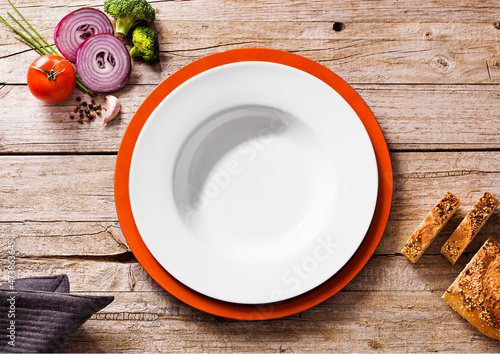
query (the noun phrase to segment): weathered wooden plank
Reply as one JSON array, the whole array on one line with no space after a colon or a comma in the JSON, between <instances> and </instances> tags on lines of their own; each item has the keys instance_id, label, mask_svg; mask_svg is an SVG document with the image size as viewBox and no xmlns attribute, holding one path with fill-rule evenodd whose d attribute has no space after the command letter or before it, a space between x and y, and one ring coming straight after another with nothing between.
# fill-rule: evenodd
<instances>
[{"instance_id":1,"label":"weathered wooden plank","mask_svg":"<svg viewBox=\"0 0 500 354\"><path fill-rule=\"evenodd\" d=\"M500 114L497 109L500 103L500 86L494 85L361 85L352 85L371 108L381 127L391 150L432 149L500 149ZM151 85L130 85L117 94L122 103L122 110L118 117L103 128L102 118L98 117L95 121L81 125L76 121L69 118L73 112L76 96L82 96L77 90L70 99L58 105L45 104L32 97L25 86L15 86L7 85L0 89L0 152L4 154L8 153L109 152L117 152L124 132L133 115L139 106L155 86ZM19 97L23 97L22 109L18 110ZM97 101L104 103L103 95L99 95ZM15 110L15 117L11 116Z\"/></svg>"},{"instance_id":2,"label":"weathered wooden plank","mask_svg":"<svg viewBox=\"0 0 500 354\"><path fill-rule=\"evenodd\" d=\"M118 297L113 306L105 310L104 318L116 318L110 321L97 317L85 325L65 347L65 351L91 350L120 351L134 350L193 351L205 350L262 351L275 350L279 345L300 351L383 349L393 351L410 347L420 350L461 349L466 345L468 351L496 350L496 343L480 335L450 310L439 298L470 257L470 253L452 268L443 257L425 255L415 266L401 256L375 256L343 292L322 305L288 319L253 324L249 332L241 334L243 322L223 321L185 306L161 290L134 260L119 262L56 257L35 259L19 259L16 268L18 277L63 273L69 274L73 291L87 293L109 292ZM465 206L471 205L485 187L496 193L498 173L493 162L498 160L499 152L449 153L392 153L396 180L394 208L392 218L396 220L402 219L405 224L390 231L394 238L386 243L403 242L407 236L401 232L411 228L411 223L426 212L445 185L461 197ZM47 190L37 191L35 184L57 186L48 193L47 205L57 204L54 200L62 197L64 202L58 205L70 204L91 194L111 193L106 187L111 184L114 156L2 156L1 190L7 193L6 182L12 187L24 186L35 200ZM84 183L76 195L61 193L78 177L82 178L82 168L90 174L100 173L102 184L95 182ZM50 219L61 218L65 210L50 209L53 215L43 214ZM1 200L15 199L25 209L17 190L12 190L14 195ZM18 238L17 248L20 258L26 246ZM470 338L465 341L447 340L446 334L455 333L454 338ZM32 223L33 234L40 233L41 223ZM135 332L130 341L123 338L123 333ZM94 214L93 210L82 209L79 215ZM81 203L87 207L99 208L103 205ZM111 208L102 208L104 219ZM499 222L496 213L488 222ZM294 335L284 338L278 336L282 332ZM30 210L30 216L35 217L41 212ZM310 335L303 328L314 328ZM5 280L5 269L2 269L1 279ZM230 339L221 342L221 334ZM414 295L407 295L409 289L415 291ZM79 226L70 225L77 233ZM261 340L251 341L256 335ZM206 343L219 343L212 347ZM393 245L391 251L401 246ZM346 335L351 339L341 341ZM460 171L476 171L467 174ZM103 227L96 226L100 233ZM32 178L41 174L40 179Z\"/></svg>"},{"instance_id":3,"label":"weathered wooden plank","mask_svg":"<svg viewBox=\"0 0 500 354\"><path fill-rule=\"evenodd\" d=\"M459 2L452 0L426 1L410 0L402 2L395 0L385 0L367 3L362 0L355 0L339 2L334 0L292 1L253 0L244 2L236 0L224 1L199 0L183 1L161 1L150 1L154 5L158 20L196 20L200 21L209 20L237 21L246 20L274 21L277 19L285 21L358 21L377 22L396 21L396 22L417 20L423 22L465 22L476 21L493 22L498 21L497 15L499 7L497 2L493 0L481 1L480 6L474 1L470 0ZM14 4L24 11L27 8L57 10L61 8L65 10L78 8L83 6L102 7L102 1L98 2L93 1L84 3L78 2L40 0L17 0ZM1 9L10 9L9 4L2 4Z\"/></svg>"},{"instance_id":4,"label":"weathered wooden plank","mask_svg":"<svg viewBox=\"0 0 500 354\"><path fill-rule=\"evenodd\" d=\"M8 241L15 240L17 249L17 257L41 257L64 256L110 256L123 254L130 251L118 222L68 222L64 221L40 222L24 221L26 222L0 222L0 254L5 257Z\"/></svg>"},{"instance_id":5,"label":"weathered wooden plank","mask_svg":"<svg viewBox=\"0 0 500 354\"><path fill-rule=\"evenodd\" d=\"M6 244L7 240L20 236L20 256L33 257L40 256L73 255L84 256L121 254L127 252L124 239L118 227L113 194L113 180L115 156L99 156L76 155L72 156L0 156L0 167L0 243ZM398 252L408 237L435 202L448 190L457 194L462 201L461 208L429 249L427 254L438 254L441 245L483 192L488 189L494 195L500 195L498 163L500 152L436 152L391 153L395 178L394 196L390 221L377 253L382 254L393 254ZM471 247L476 250L487 236L500 237L500 226L499 211L495 212Z\"/></svg>"},{"instance_id":6,"label":"weathered wooden plank","mask_svg":"<svg viewBox=\"0 0 500 354\"><path fill-rule=\"evenodd\" d=\"M335 21L329 19L325 21L315 20L308 21L284 20L280 19L281 14L276 14L275 18L271 21L237 19L239 20L216 20L205 18L201 21L188 19L182 20L157 18L152 26L158 32L160 44L184 50L201 48L203 43L221 43L234 40L285 40L290 39L315 40L372 40L433 41L437 40L444 41L491 42L499 39L500 32L495 26L495 22L485 22L479 16L475 21L467 22L442 22L442 18L432 22L423 22L413 19L409 21L373 22L362 19L341 23L344 25L341 30L332 28ZM43 37L53 42L53 31L60 19L73 9L61 7L62 8L51 8L41 12L39 8L24 8L23 12L33 26L38 29ZM26 48L24 44L20 43L11 32L1 26L0 31L5 34L0 45L3 49L2 56L11 55Z\"/></svg>"},{"instance_id":7,"label":"weathered wooden plank","mask_svg":"<svg viewBox=\"0 0 500 354\"><path fill-rule=\"evenodd\" d=\"M292 39L311 40L349 40L353 41L366 40L419 41L424 40L428 42L439 41L450 41L476 43L492 42L500 38L500 30L495 27L496 22L488 22L479 17L473 21L446 22L441 19L431 22L425 22L414 19L402 22L398 21L384 22L359 19L348 22L342 22L343 26L341 30L332 28L336 20L286 20L279 18L284 14L276 14L271 21L241 19L233 20L220 20L205 18L201 21L189 19L182 20L156 18L153 27L158 32L160 44L182 50L197 49L209 46L210 40L215 45L229 41L240 40L288 40ZM54 29L61 18L68 14L73 9L64 7L46 9L42 11L37 7L23 8L23 13L44 38L53 43L53 35ZM5 35L0 44L2 51L2 57L27 49L25 45L19 42L8 28L1 26L0 31ZM129 40L125 41L130 44Z\"/></svg>"},{"instance_id":8,"label":"weathered wooden plank","mask_svg":"<svg viewBox=\"0 0 500 354\"><path fill-rule=\"evenodd\" d=\"M429 153L393 153L391 156L394 174L394 197L391 212L392 219L403 220L408 217L413 218L420 214L419 219L425 217L425 214L444 193L449 190L456 194L461 199L462 204L459 215L469 210L479 198L485 190L490 190L493 195L500 195L500 175L498 171L500 152L451 152ZM499 215L497 210L494 215Z\"/></svg>"},{"instance_id":9,"label":"weathered wooden plank","mask_svg":"<svg viewBox=\"0 0 500 354\"><path fill-rule=\"evenodd\" d=\"M498 120L495 107L500 101L500 86L460 86L382 85L353 85L371 108L383 131L390 150L407 149L461 149L474 148L485 149L499 147L500 137L495 131Z\"/></svg>"},{"instance_id":10,"label":"weathered wooden plank","mask_svg":"<svg viewBox=\"0 0 500 354\"><path fill-rule=\"evenodd\" d=\"M424 256L418 265L413 265L403 257L379 257L373 257L361 272L344 290L318 306L298 314L279 320L260 322L245 322L221 319L189 307L160 288L137 263L124 263L89 261L72 261L54 258L49 262L45 260L18 260L16 267L18 277L64 273L69 275L72 293L111 295L115 296L115 301L83 326L64 347L63 351L174 351L226 350L239 351L274 351L281 344L295 351L359 350L382 349L389 351L396 351L408 348L415 350L459 350L474 351L495 350L500 344L481 335L457 315L440 299L440 295L453 280L463 265L453 267L441 256ZM6 271L1 268L0 277L3 281L6 277ZM455 335L469 339L457 341Z\"/></svg>"},{"instance_id":11,"label":"weathered wooden plank","mask_svg":"<svg viewBox=\"0 0 500 354\"><path fill-rule=\"evenodd\" d=\"M107 221L117 221L114 204L113 189L114 163L116 156L94 156L85 155L81 156L1 156L0 163L0 221Z\"/></svg>"},{"instance_id":12,"label":"weathered wooden plank","mask_svg":"<svg viewBox=\"0 0 500 354\"><path fill-rule=\"evenodd\" d=\"M0 255L4 256L7 251L7 242L15 239L18 251L17 256L27 258L39 258L61 256L76 256L76 257L125 255L130 251L120 228L118 222L67 222L63 221L55 222L28 222L0 222ZM399 253L407 238L419 224L421 220L395 220L390 218L381 241L375 252L378 255L393 255ZM477 237L473 240L468 249L468 253L477 251L487 238L491 236L500 239L500 218L494 216L488 222ZM441 247L465 215L466 211L463 207L461 212L457 214L426 251L426 255L439 255ZM423 206L421 215L425 213Z\"/></svg>"},{"instance_id":13,"label":"weathered wooden plank","mask_svg":"<svg viewBox=\"0 0 500 354\"><path fill-rule=\"evenodd\" d=\"M135 259L120 261L93 259L54 257L36 259L16 258L15 268L17 278L65 273L70 279L72 292L156 292L162 289L146 272ZM451 266L443 256L437 255L425 255L415 264L410 263L404 256L400 255L393 256L375 255L368 262L355 279L345 287L345 291L361 292L400 291L444 292L464 267L471 255L461 257L455 266ZM7 270L5 266L0 271L0 280L7 281ZM6 258L2 258L1 262L6 262Z\"/></svg>"},{"instance_id":14,"label":"weathered wooden plank","mask_svg":"<svg viewBox=\"0 0 500 354\"><path fill-rule=\"evenodd\" d=\"M152 26L158 33L161 45L174 45L180 49L201 48L203 42L229 40L279 40L292 39L315 40L325 39L334 40L342 39L357 40L392 40L415 41L424 40L428 41L441 40L452 41L487 42L498 40L500 32L495 26L496 22L483 21L480 17L473 21L446 22L441 19L431 22L425 22L414 19L407 21L394 21L384 22L359 19L342 23L344 27L333 29L334 19L304 21L279 19L282 14L276 14L273 20L268 21L243 19L231 20L217 20L206 18L202 20L182 19L165 19L157 18ZM60 19L73 9L64 7L46 9L42 11L37 7L29 7L22 10L24 14L43 37L53 43L53 35L54 29ZM0 45L3 49L2 56L10 55L27 48L16 39L12 32L2 25L0 32L5 34Z\"/></svg>"},{"instance_id":15,"label":"weathered wooden plank","mask_svg":"<svg viewBox=\"0 0 500 354\"><path fill-rule=\"evenodd\" d=\"M79 257L125 255L130 250L120 228L118 222L67 221L44 222L27 221L23 222L0 222L0 255L4 257L7 250L6 244L10 240L15 240L17 245L17 257L32 258L37 258L61 256L75 256ZM393 255L399 253L407 238L420 223L419 216L423 218L427 208L423 205L417 214L407 220L398 220L391 217L380 243L375 252L378 255ZM439 255L441 247L465 215L470 205L464 205L426 251L426 255ZM500 218L497 216L490 219L480 233L472 242L468 249L468 253L477 251L484 242L490 235L500 239Z\"/></svg>"},{"instance_id":16,"label":"weathered wooden plank","mask_svg":"<svg viewBox=\"0 0 500 354\"><path fill-rule=\"evenodd\" d=\"M156 84L172 73L193 61L207 55L231 49L242 48L262 47L282 50L301 55L320 63L332 70L349 82L360 83L497 83L500 77L500 66L498 41L459 41L425 40L409 41L405 40L337 39L306 40L300 39L250 39L212 39L207 41L195 40L189 45L187 40L179 39L171 43L163 43L159 63L149 66L135 59L129 84ZM22 50L19 54L7 56L0 59L0 83L26 84L26 69L37 56L35 52ZM181 41L185 44L182 46L175 45Z\"/></svg>"},{"instance_id":17,"label":"weathered wooden plank","mask_svg":"<svg viewBox=\"0 0 500 354\"><path fill-rule=\"evenodd\" d=\"M366 352L370 351L393 352L417 352L440 351L465 352L492 352L500 350L500 343L482 335L454 312L440 298L440 292L390 292L368 293L342 291L327 301L302 313L278 320L255 322L232 321L214 317L169 300L164 294L144 293L126 293L114 294L117 300L78 330L62 348L60 352L216 352ZM131 304L138 303L143 306L149 299L151 303L149 309L127 310ZM121 302L128 305L116 309Z\"/></svg>"},{"instance_id":18,"label":"weathered wooden plank","mask_svg":"<svg viewBox=\"0 0 500 354\"><path fill-rule=\"evenodd\" d=\"M121 111L115 119L102 127L103 116L99 116L90 123L78 124L78 117L74 112L77 97L82 97L89 102L88 97L82 95L77 89L70 98L62 103L57 105L43 103L31 96L26 86L11 86L7 85L0 89L0 99L3 103L0 107L1 124L5 124L0 131L0 153L12 153L77 152L81 153L90 152L117 152L125 130L133 115L141 103L154 88L154 86L128 86L120 91ZM105 106L104 95L99 95L95 100ZM18 109L20 97L23 97L22 109ZM70 115L76 116L74 120L70 119ZM12 116L12 111L16 111L15 117Z\"/></svg>"},{"instance_id":19,"label":"weathered wooden plank","mask_svg":"<svg viewBox=\"0 0 500 354\"><path fill-rule=\"evenodd\" d=\"M18 278L36 275L66 273L70 278L73 292L92 292L107 291L122 292L135 291L139 292L156 291L162 289L150 277L136 260L132 257L120 261L116 261L110 258L70 257L55 256L50 258L16 258L16 273ZM407 259L400 255L374 255L363 269L345 289L349 291L373 292L380 291L443 291L449 286L477 249L471 248L469 253L461 257L455 266L450 266L442 255L425 255L415 264L410 263ZM4 266L0 271L0 279L6 281L7 277L7 270ZM21 245L16 243L16 254L22 254ZM5 255L2 251L2 260L6 262Z\"/></svg>"},{"instance_id":20,"label":"weathered wooden plank","mask_svg":"<svg viewBox=\"0 0 500 354\"><path fill-rule=\"evenodd\" d=\"M415 9L422 10L428 8L430 15L437 15L433 20L410 16L406 21L400 17L384 20L384 15L396 13L402 5L398 2L376 3L342 2L276 2L257 1L247 2L216 2L198 0L187 2L154 2L158 15L154 27L159 31L161 47L163 52L161 63L154 66L155 70L150 74L142 65L136 64L130 83L156 83L177 69L202 56L228 49L246 47L267 47L294 52L320 62L351 82L410 82L483 83L496 82L500 76L497 45L500 32L495 26L497 19L487 20L492 8L487 3L483 6L460 6L460 10L451 11L457 5L451 2L419 4ZM3 54L0 58L0 82L25 83L25 69L37 55L17 41L9 29L2 25L0 30L5 36L0 46ZM52 42L53 30L61 17L82 4L60 6L29 1L18 4L28 19ZM443 17L442 11L447 11L454 16L460 14L459 22ZM343 31L334 31L333 24L337 20L344 24ZM463 17L465 10L476 14L468 23ZM368 14L351 16L360 10L377 14L375 19ZM334 13L337 7L341 13L341 17ZM499 6L492 1L491 6Z\"/></svg>"}]
</instances>

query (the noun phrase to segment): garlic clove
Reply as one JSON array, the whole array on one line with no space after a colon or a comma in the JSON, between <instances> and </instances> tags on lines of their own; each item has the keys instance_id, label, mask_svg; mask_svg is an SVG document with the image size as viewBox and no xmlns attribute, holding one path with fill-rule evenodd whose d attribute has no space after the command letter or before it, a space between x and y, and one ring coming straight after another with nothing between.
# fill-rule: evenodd
<instances>
[{"instance_id":1,"label":"garlic clove","mask_svg":"<svg viewBox=\"0 0 500 354\"><path fill-rule=\"evenodd\" d=\"M115 118L118 114L120 110L121 107L119 102L117 98L116 97L111 95L108 95L104 98L106 98L106 115L103 120L103 125L104 125Z\"/></svg>"}]
</instances>

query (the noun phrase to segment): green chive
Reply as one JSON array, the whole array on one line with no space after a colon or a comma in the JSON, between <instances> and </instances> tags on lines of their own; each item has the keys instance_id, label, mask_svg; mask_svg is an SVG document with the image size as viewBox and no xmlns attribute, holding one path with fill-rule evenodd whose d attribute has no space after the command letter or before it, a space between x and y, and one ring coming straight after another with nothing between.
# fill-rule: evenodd
<instances>
[{"instance_id":1,"label":"green chive","mask_svg":"<svg viewBox=\"0 0 500 354\"><path fill-rule=\"evenodd\" d=\"M7 12L8 15L22 28L25 32L29 34L31 38L35 41L39 48L43 50L47 54L51 54L33 35L33 34L26 29L11 13Z\"/></svg>"},{"instance_id":2,"label":"green chive","mask_svg":"<svg viewBox=\"0 0 500 354\"><path fill-rule=\"evenodd\" d=\"M11 1L12 0L8 0L10 4L18 14L24 21L38 36L52 51L55 54L60 55L60 53L56 50L46 41L44 37L39 34L39 33L27 20L13 4Z\"/></svg>"}]
</instances>

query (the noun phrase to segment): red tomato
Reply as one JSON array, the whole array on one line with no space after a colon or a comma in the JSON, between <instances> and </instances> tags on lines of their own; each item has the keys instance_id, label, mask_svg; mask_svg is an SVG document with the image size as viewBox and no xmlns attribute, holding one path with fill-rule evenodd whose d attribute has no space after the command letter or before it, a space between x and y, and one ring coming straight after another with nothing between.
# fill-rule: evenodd
<instances>
[{"instance_id":1,"label":"red tomato","mask_svg":"<svg viewBox=\"0 0 500 354\"><path fill-rule=\"evenodd\" d=\"M76 76L75 71L71 63L61 56L53 55L43 55L36 59L31 65L28 70L27 77L27 81L28 87L32 94L39 100L50 103L58 103L67 99L72 93L75 87L76 81Z\"/></svg>"}]
</instances>

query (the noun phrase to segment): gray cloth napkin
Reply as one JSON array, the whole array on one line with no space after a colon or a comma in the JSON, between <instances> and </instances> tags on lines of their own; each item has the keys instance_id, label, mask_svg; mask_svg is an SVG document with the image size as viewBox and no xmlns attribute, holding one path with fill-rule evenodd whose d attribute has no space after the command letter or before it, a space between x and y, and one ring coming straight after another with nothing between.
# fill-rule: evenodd
<instances>
[{"instance_id":1,"label":"gray cloth napkin","mask_svg":"<svg viewBox=\"0 0 500 354\"><path fill-rule=\"evenodd\" d=\"M95 313L104 308L115 299L111 296L89 296L69 294L69 281L67 276L63 274L53 276L16 279L13 285L14 290L8 282L0 286L0 352L4 353L15 352L55 352L67 339L73 333Z\"/></svg>"}]
</instances>

